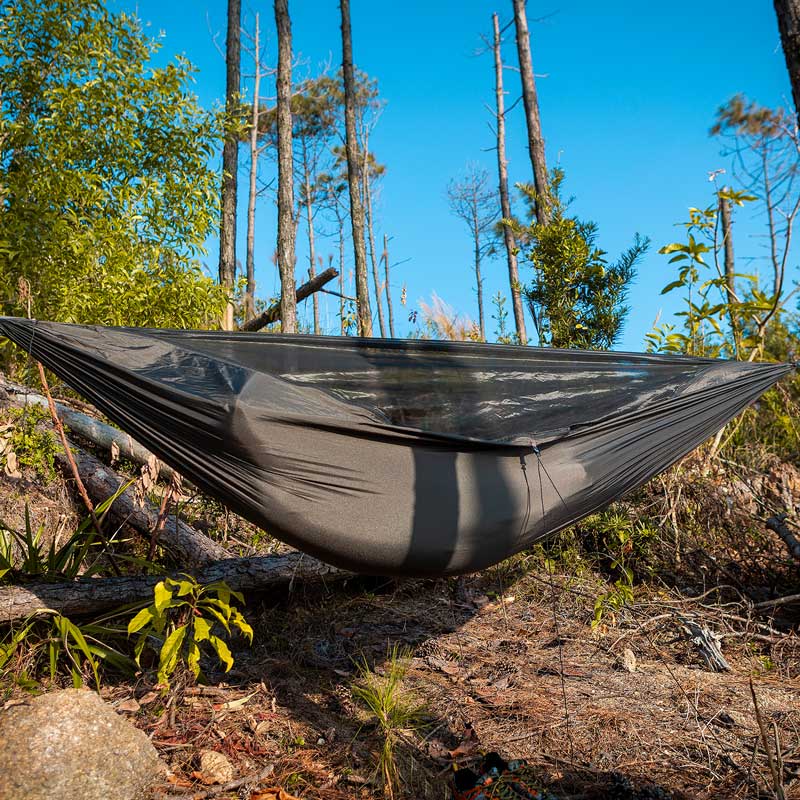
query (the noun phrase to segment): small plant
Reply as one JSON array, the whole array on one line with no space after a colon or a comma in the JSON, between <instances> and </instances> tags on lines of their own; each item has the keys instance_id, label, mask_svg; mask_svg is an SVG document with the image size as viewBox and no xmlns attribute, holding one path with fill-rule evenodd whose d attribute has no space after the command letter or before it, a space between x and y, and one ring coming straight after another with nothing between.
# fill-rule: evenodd
<instances>
[{"instance_id":1,"label":"small plant","mask_svg":"<svg viewBox=\"0 0 800 800\"><path fill-rule=\"evenodd\" d=\"M646 558L650 544L657 532L645 522L631 519L628 515L616 510L609 510L591 517L584 524L594 540L597 556L606 561L616 577L610 590L600 595L595 601L592 627L596 628L607 615L614 616L634 600L634 568Z\"/></svg>"},{"instance_id":2,"label":"small plant","mask_svg":"<svg viewBox=\"0 0 800 800\"><path fill-rule=\"evenodd\" d=\"M18 629L10 631L0 643L0 674L5 674L11 660L17 659L15 673L36 676L49 669L50 680L54 680L59 673L65 671L71 676L73 685L78 688L82 685L87 669L91 672L96 689L100 689L100 670L103 663L125 673L134 674L136 665L129 657L107 642L113 636L119 637L123 631L113 629L105 624L110 617L79 625L57 611L50 609L39 609L24 620ZM35 682L31 679L30 683L35 686Z\"/></svg>"},{"instance_id":3,"label":"small plant","mask_svg":"<svg viewBox=\"0 0 800 800\"><path fill-rule=\"evenodd\" d=\"M186 574L179 580L167 578L155 585L153 604L141 610L128 624L128 634L140 633L135 648L137 664L148 640L154 639L160 642L157 681L166 687L179 664L184 663L196 679L201 677L201 646L204 642L214 651L227 672L233 667L234 659L225 640L212 632L216 624L220 625L229 637L235 628L252 643L253 631L233 601L244 604L244 597L221 581L204 586Z\"/></svg>"},{"instance_id":4,"label":"small plant","mask_svg":"<svg viewBox=\"0 0 800 800\"><path fill-rule=\"evenodd\" d=\"M361 701L374 721L383 740L377 766L377 771L382 780L386 796L392 799L399 781L399 773L395 753L397 743L404 731L418 729L422 720L422 709L404 690L402 684L408 668L410 652L400 649L396 644L388 651L386 667L383 676L372 672L364 659L357 666L359 679L352 689L354 697Z\"/></svg>"},{"instance_id":5,"label":"small plant","mask_svg":"<svg viewBox=\"0 0 800 800\"><path fill-rule=\"evenodd\" d=\"M0 427L0 465L10 473L16 473L19 467L32 469L42 481L51 481L55 476L55 456L59 448L54 432L40 427L39 423L49 418L48 412L39 406L30 405L24 408L14 408L9 410L10 422Z\"/></svg>"}]
</instances>

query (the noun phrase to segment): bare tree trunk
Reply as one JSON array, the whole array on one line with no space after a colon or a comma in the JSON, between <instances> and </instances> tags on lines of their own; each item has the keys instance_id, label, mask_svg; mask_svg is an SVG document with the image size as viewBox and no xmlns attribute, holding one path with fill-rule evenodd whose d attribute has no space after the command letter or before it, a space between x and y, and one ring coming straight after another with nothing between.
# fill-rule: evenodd
<instances>
[{"instance_id":1,"label":"bare tree trunk","mask_svg":"<svg viewBox=\"0 0 800 800\"><path fill-rule=\"evenodd\" d=\"M228 130L225 136L223 151L223 171L221 197L219 270L220 283L225 289L229 297L223 321L223 329L233 330L233 311L232 298L235 281L236 259L236 222L238 155L238 139L234 131ZM241 0L228 0L226 50L226 112L229 122L238 112L240 85Z\"/></svg>"},{"instance_id":2,"label":"bare tree trunk","mask_svg":"<svg viewBox=\"0 0 800 800\"><path fill-rule=\"evenodd\" d=\"M508 184L508 171L505 144L505 118L503 68L501 49L501 43L498 14L494 13L493 18L494 37L493 42L495 67L496 93L497 152L498 162L499 192L501 206L502 219L511 219L511 209ZM503 236L506 253L512 304L518 340L521 345L527 344L527 336L516 252L516 244L513 233L508 225L503 225Z\"/></svg>"},{"instance_id":3,"label":"bare tree trunk","mask_svg":"<svg viewBox=\"0 0 800 800\"><path fill-rule=\"evenodd\" d=\"M738 354L738 322L734 309L734 305L737 301L735 286L735 265L732 226L731 201L720 196L719 201L719 210L721 226L723 235L724 263L727 300L730 306L729 313L729 318L736 351Z\"/></svg>"},{"instance_id":4,"label":"bare tree trunk","mask_svg":"<svg viewBox=\"0 0 800 800\"><path fill-rule=\"evenodd\" d=\"M303 143L303 166L305 199L309 253L309 279L313 280L316 275L316 258L315 237L313 217L313 208L308 160L307 145L304 138ZM320 335L319 297L315 292L312 299L313 305L313 329L315 335Z\"/></svg>"},{"instance_id":5,"label":"bare tree trunk","mask_svg":"<svg viewBox=\"0 0 800 800\"><path fill-rule=\"evenodd\" d=\"M278 195L278 230L277 243L278 263L281 286L281 328L283 333L295 333L297 329L297 318L295 294L295 224L293 216L294 208L291 99L292 65L291 25L287 0L274 0L274 9L278 40L277 101Z\"/></svg>"},{"instance_id":6,"label":"bare tree trunk","mask_svg":"<svg viewBox=\"0 0 800 800\"><path fill-rule=\"evenodd\" d=\"M247 228L246 276L247 280L244 309L244 318L245 322L253 318L255 312L254 299L255 295L254 256L255 217L257 190L257 176L259 149L258 144L258 127L260 111L259 100L261 72L260 57L260 43L259 14L255 13L254 45L254 62L255 68L251 122L251 127L249 139L250 162Z\"/></svg>"},{"instance_id":7,"label":"bare tree trunk","mask_svg":"<svg viewBox=\"0 0 800 800\"><path fill-rule=\"evenodd\" d=\"M340 0L342 44L342 61L345 103L346 148L352 233L354 257L359 336L368 337L372 335L372 324L369 295L365 240L365 223L364 210L360 195L360 167L356 129L355 108L355 83L352 50L352 39L350 19L350 0Z\"/></svg>"},{"instance_id":8,"label":"bare tree trunk","mask_svg":"<svg viewBox=\"0 0 800 800\"><path fill-rule=\"evenodd\" d=\"M798 122L800 122L800 0L774 0L774 4L788 73L792 89L793 98Z\"/></svg>"},{"instance_id":9,"label":"bare tree trunk","mask_svg":"<svg viewBox=\"0 0 800 800\"><path fill-rule=\"evenodd\" d=\"M296 304L317 292L325 285L336 277L338 273L334 268L329 268L296 289L294 308L296 308ZM283 305L280 301L269 307L261 314L243 325L242 330L248 332L254 332L280 319Z\"/></svg>"},{"instance_id":10,"label":"bare tree trunk","mask_svg":"<svg viewBox=\"0 0 800 800\"><path fill-rule=\"evenodd\" d=\"M346 335L347 329L345 321L345 280L344 276L345 270L344 266L345 262L344 219L337 213L338 228L339 262L340 311L340 317L341 335Z\"/></svg>"},{"instance_id":11,"label":"bare tree trunk","mask_svg":"<svg viewBox=\"0 0 800 800\"><path fill-rule=\"evenodd\" d=\"M537 195L535 207L538 223L549 224L551 216L549 198L549 178L546 165L544 141L542 133L537 94L533 69L529 34L524 0L513 0L518 56L523 93L523 101L527 125L528 145L533 172L534 186Z\"/></svg>"},{"instance_id":12,"label":"bare tree trunk","mask_svg":"<svg viewBox=\"0 0 800 800\"><path fill-rule=\"evenodd\" d=\"M385 276L385 287L388 315L389 332L391 337L395 337L393 313L390 290L390 270L388 246L388 237L384 232L383 241L383 247L382 258L384 262Z\"/></svg>"},{"instance_id":13,"label":"bare tree trunk","mask_svg":"<svg viewBox=\"0 0 800 800\"><path fill-rule=\"evenodd\" d=\"M474 266L476 277L477 296L479 319L479 328L482 341L486 341L482 282L481 271L481 243L480 224L478 214L478 206L477 201L473 205L474 210L473 217L474 259Z\"/></svg>"},{"instance_id":14,"label":"bare tree trunk","mask_svg":"<svg viewBox=\"0 0 800 800\"><path fill-rule=\"evenodd\" d=\"M386 337L385 323L381 297L381 287L375 249L375 244L373 220L371 186L368 158L369 158L368 141L365 136L364 145L363 182L365 203L365 213L372 270L380 332L381 337Z\"/></svg>"}]
</instances>

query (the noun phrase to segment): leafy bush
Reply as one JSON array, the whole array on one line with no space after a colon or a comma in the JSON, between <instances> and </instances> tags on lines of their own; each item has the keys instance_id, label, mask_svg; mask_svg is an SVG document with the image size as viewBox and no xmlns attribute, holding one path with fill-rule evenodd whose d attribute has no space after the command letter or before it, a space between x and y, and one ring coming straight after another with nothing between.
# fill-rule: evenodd
<instances>
[{"instance_id":1,"label":"leafy bush","mask_svg":"<svg viewBox=\"0 0 800 800\"><path fill-rule=\"evenodd\" d=\"M22 0L5 8L0 21L0 85L4 86L0 114L0 196L3 200L0 230L0 314L24 315L31 311L37 318L98 324L206 327L217 322L226 300L222 289L203 273L197 259L217 221L218 177L210 162L221 134L221 115L202 110L188 87L194 68L182 57L157 68L149 62L159 46L145 36L136 17L109 12L100 0ZM17 292L21 277L30 284L33 308ZM4 343L0 361L11 356Z\"/></svg>"},{"instance_id":2,"label":"leafy bush","mask_svg":"<svg viewBox=\"0 0 800 800\"><path fill-rule=\"evenodd\" d=\"M53 431L41 428L38 424L49 417L48 411L38 406L30 406L26 408L13 408L8 411L10 422L0 427L0 467L4 467L11 473L15 472L17 467L33 469L40 479L50 482L55 476L55 455L60 449Z\"/></svg>"},{"instance_id":3,"label":"leafy bush","mask_svg":"<svg viewBox=\"0 0 800 800\"><path fill-rule=\"evenodd\" d=\"M154 602L139 612L128 624L128 634L140 633L134 649L137 663L147 643L152 639L159 642L158 682L167 688L171 677L180 664L184 663L195 677L200 677L201 644L207 644L228 672L235 661L224 638L213 633L215 625L220 625L229 637L235 628L252 643L253 631L233 602L244 603L243 596L220 581L204 586L187 574L180 580L167 578L157 584L154 590Z\"/></svg>"}]
</instances>

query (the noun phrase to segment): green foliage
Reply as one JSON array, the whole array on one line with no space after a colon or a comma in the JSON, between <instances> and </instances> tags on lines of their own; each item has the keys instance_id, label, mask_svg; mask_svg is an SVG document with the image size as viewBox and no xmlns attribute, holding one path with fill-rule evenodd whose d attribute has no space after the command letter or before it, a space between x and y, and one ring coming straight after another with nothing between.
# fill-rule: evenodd
<instances>
[{"instance_id":1,"label":"green foliage","mask_svg":"<svg viewBox=\"0 0 800 800\"><path fill-rule=\"evenodd\" d=\"M46 549L44 543L44 527L33 530L28 505L25 509L25 530L20 532L0 520L0 583L21 583L32 579L59 581L71 580L79 577L91 577L103 571L104 567L102 560L107 551L106 546L95 529L91 516L86 516L64 544L57 546L54 539ZM101 524L106 512L117 498L129 488L130 483L126 483L96 508L95 513Z\"/></svg>"},{"instance_id":2,"label":"green foliage","mask_svg":"<svg viewBox=\"0 0 800 800\"><path fill-rule=\"evenodd\" d=\"M195 96L186 88L194 69L183 57L157 69L148 62L157 49L133 16L110 13L99 0L22 0L6 7L0 21L0 84L3 88L0 106L0 314L25 314L25 301L15 296L20 277L30 282L36 317L66 321L117 325L206 326L218 319L225 299L220 288L203 274L196 259L216 222L218 177L209 165L219 137L220 119L198 107Z\"/></svg>"},{"instance_id":3,"label":"green foliage","mask_svg":"<svg viewBox=\"0 0 800 800\"><path fill-rule=\"evenodd\" d=\"M109 627L105 623L107 618L93 623L77 624L65 616L51 609L40 609L24 620L17 629L12 628L0 642L0 674L4 674L14 665L14 672L23 672L27 675L39 675L47 671L51 680L55 680L58 674L65 672L70 676L75 687L81 687L87 671L91 674L95 687L100 689L100 668L106 664L121 672L133 675L136 669L135 662L118 649L108 643L112 636L120 637L122 632Z\"/></svg>"},{"instance_id":4,"label":"green foliage","mask_svg":"<svg viewBox=\"0 0 800 800\"><path fill-rule=\"evenodd\" d=\"M564 175L561 170L555 170L552 177L551 200L552 220L547 226L534 221L526 225L512 220L505 220L522 246L522 261L533 269L533 281L523 288L537 331L540 345L564 348L607 349L617 340L628 311L625 301L630 284L634 277L636 265L649 246L649 240L636 235L632 246L613 263L607 261L606 252L597 247L598 226L568 215L568 204L562 200L561 191ZM530 186L520 185L521 190L533 204L536 195Z\"/></svg>"},{"instance_id":5,"label":"green foliage","mask_svg":"<svg viewBox=\"0 0 800 800\"><path fill-rule=\"evenodd\" d=\"M370 670L365 659L358 664L358 682L352 688L353 696L363 704L377 728L382 740L381 748L378 758L377 772L381 777L386 795L392 799L399 780L399 772L396 759L396 746L402 733L419 727L423 718L422 707L411 698L402 686L409 664L411 654L395 645L389 650L382 676Z\"/></svg>"},{"instance_id":6,"label":"green foliage","mask_svg":"<svg viewBox=\"0 0 800 800\"><path fill-rule=\"evenodd\" d=\"M201 645L210 647L228 672L234 664L233 655L224 639L213 632L215 625L220 625L229 637L235 628L252 643L253 630L233 602L244 603L243 595L233 591L222 581L203 586L190 576L184 575L181 580L167 578L157 584L154 590L154 602L139 612L128 624L128 635L139 633L135 648L137 663L148 640L154 639L159 642L158 682L166 687L179 664L184 663L196 678L200 677Z\"/></svg>"},{"instance_id":7,"label":"green foliage","mask_svg":"<svg viewBox=\"0 0 800 800\"><path fill-rule=\"evenodd\" d=\"M495 313L491 316L497 322L497 328L495 332L496 342L503 344L517 344L518 342L516 334L509 331L508 326L508 312L506 309L507 298L499 291L492 298L492 303L495 309Z\"/></svg>"},{"instance_id":8,"label":"green foliage","mask_svg":"<svg viewBox=\"0 0 800 800\"><path fill-rule=\"evenodd\" d=\"M598 563L608 568L614 577L611 588L597 597L595 601L592 627L597 627L608 615L614 619L616 614L633 601L635 596L634 590L637 571L645 570L652 543L657 538L657 531L646 521L632 519L628 514L613 508L588 518L580 524L580 535Z\"/></svg>"},{"instance_id":9,"label":"green foliage","mask_svg":"<svg viewBox=\"0 0 800 800\"><path fill-rule=\"evenodd\" d=\"M40 427L39 423L50 418L48 411L38 406L31 405L25 408L11 408L8 412L9 423L0 426L0 468L9 467L15 462L18 467L33 469L40 479L50 482L55 476L55 456L60 448L54 433L50 430Z\"/></svg>"},{"instance_id":10,"label":"green foliage","mask_svg":"<svg viewBox=\"0 0 800 800\"><path fill-rule=\"evenodd\" d=\"M772 309L776 298L767 296L759 289L757 275L735 272L733 279L747 282L749 288L741 297L735 292L733 298L728 291L728 282L718 260L724 244L719 235L719 203L726 202L738 207L754 201L755 197L745 192L726 188L715 192L716 203L704 209L689 208L689 218L683 225L687 232L686 241L670 243L659 250L660 254L669 256L669 263L677 265L677 277L662 289L662 294L681 291L686 307L675 315L683 319L683 331L670 324L657 325L646 335L647 351L681 353L704 357L730 357L745 356L761 344L763 331L759 331L757 320ZM755 326L746 324L755 321Z\"/></svg>"}]
</instances>

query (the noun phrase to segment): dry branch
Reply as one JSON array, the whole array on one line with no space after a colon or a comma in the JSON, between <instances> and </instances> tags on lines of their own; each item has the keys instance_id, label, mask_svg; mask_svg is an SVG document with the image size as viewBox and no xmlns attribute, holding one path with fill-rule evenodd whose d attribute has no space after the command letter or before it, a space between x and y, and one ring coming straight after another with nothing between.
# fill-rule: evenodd
<instances>
[{"instance_id":1,"label":"dry branch","mask_svg":"<svg viewBox=\"0 0 800 800\"><path fill-rule=\"evenodd\" d=\"M202 567L212 562L230 557L230 552L174 515L167 522L160 534L159 541L174 555L177 560L188 568ZM71 449L76 466L89 494L98 505L118 491L125 481L111 469L89 454L72 445ZM130 525L149 539L158 522L158 509L146 498L140 502L130 487L117 498L107 513L117 525ZM62 452L58 457L60 461L66 461L66 457Z\"/></svg>"},{"instance_id":2,"label":"dry branch","mask_svg":"<svg viewBox=\"0 0 800 800\"><path fill-rule=\"evenodd\" d=\"M319 290L325 285L340 274L337 269L330 267L312 279L298 287L296 291L296 303L300 302ZM281 315L281 308L280 303L275 303L265 310L262 314L247 322L241 327L241 331L255 332L280 319Z\"/></svg>"},{"instance_id":3,"label":"dry branch","mask_svg":"<svg viewBox=\"0 0 800 800\"><path fill-rule=\"evenodd\" d=\"M8 622L23 618L42 608L49 608L66 615L74 615L101 612L121 605L150 599L155 585L161 580L162 576L124 576L120 577L82 579L70 582L30 584L0 588L0 622ZM221 560L199 569L185 571L202 583L224 580L233 590L250 591L290 584L294 580L317 581L329 578L343 579L352 575L299 553L283 555Z\"/></svg>"},{"instance_id":4,"label":"dry branch","mask_svg":"<svg viewBox=\"0 0 800 800\"><path fill-rule=\"evenodd\" d=\"M800 563L800 541L795 534L793 534L785 524L786 515L778 515L769 518L766 522L766 527L776 533L785 543L792 557Z\"/></svg>"}]
</instances>

